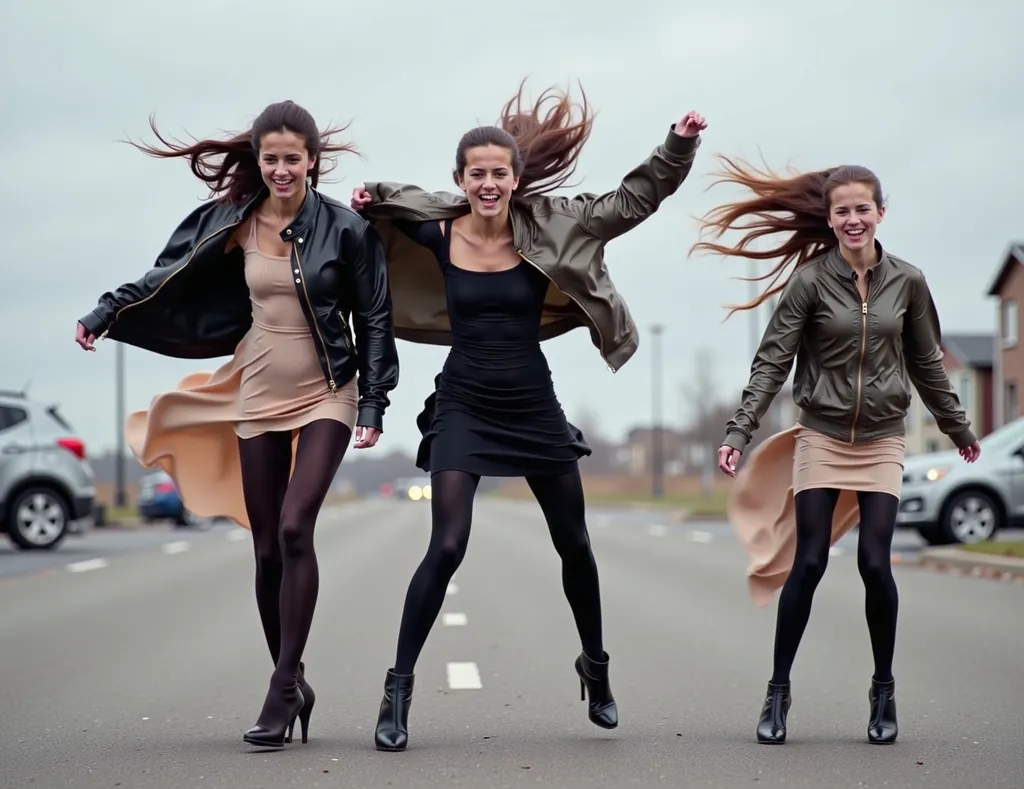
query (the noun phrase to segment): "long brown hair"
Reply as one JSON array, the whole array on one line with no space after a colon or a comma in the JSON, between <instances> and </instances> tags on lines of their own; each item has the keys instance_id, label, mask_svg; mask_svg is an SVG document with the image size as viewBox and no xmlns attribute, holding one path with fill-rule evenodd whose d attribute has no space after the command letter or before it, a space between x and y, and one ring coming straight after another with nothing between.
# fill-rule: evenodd
<instances>
[{"instance_id":1,"label":"long brown hair","mask_svg":"<svg viewBox=\"0 0 1024 789\"><path fill-rule=\"evenodd\" d=\"M737 311L755 308L785 287L789 277L780 283L784 271L792 263L794 270L838 243L828 223L832 193L838 187L854 183L863 184L871 188L876 205L881 209L884 201L881 184L877 176L868 168L856 165L846 165L808 173L791 172L788 177L777 174L766 167L762 170L725 156L718 156L725 165L711 185L727 183L743 186L754 193L754 197L724 204L708 211L702 219L701 238L708 234L716 240L730 230L746 231L736 244L728 246L712 241L700 240L691 247L690 254L699 250L756 260L780 260L777 264L763 276L741 278L747 281L761 281L772 278L772 282L759 297L743 305L732 305L727 317ZM786 233L790 236L775 246L761 250L750 249L750 245L762 238Z\"/></svg>"},{"instance_id":2,"label":"long brown hair","mask_svg":"<svg viewBox=\"0 0 1024 789\"><path fill-rule=\"evenodd\" d=\"M468 149L481 146L494 145L508 149L512 154L513 171L520 181L513 197L523 199L547 193L563 186L574 173L580 153L592 130L593 118L585 93L580 85L581 102L573 102L567 93L551 87L545 90L531 107L524 99L525 79L515 95L504 105L496 125L476 127L463 135L457 147L454 176L456 184L466 165L466 153ZM574 110L578 110L580 117L574 120Z\"/></svg>"},{"instance_id":3,"label":"long brown hair","mask_svg":"<svg viewBox=\"0 0 1024 789\"><path fill-rule=\"evenodd\" d=\"M348 125L331 128L321 132L310 113L292 101L284 101L267 106L254 121L248 131L223 139L198 140L192 145L170 142L157 130L154 118L150 117L150 128L166 148L162 149L129 141L127 142L147 154L159 158L189 158L192 173L210 186L212 196L220 195L222 201L237 204L244 203L258 192L263 184L258 158L261 141L265 135L279 131L289 131L303 138L308 154L318 159L309 174L314 189L319 183L320 177L334 169L336 161L323 155L341 152L358 153L354 145L347 143L330 143L330 137L347 129Z\"/></svg>"}]
</instances>

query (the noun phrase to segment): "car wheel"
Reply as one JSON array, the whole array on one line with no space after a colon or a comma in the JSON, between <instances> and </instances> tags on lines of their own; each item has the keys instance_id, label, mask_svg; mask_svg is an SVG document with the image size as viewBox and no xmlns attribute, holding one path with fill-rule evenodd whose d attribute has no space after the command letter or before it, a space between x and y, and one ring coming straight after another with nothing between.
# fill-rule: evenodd
<instances>
[{"instance_id":1,"label":"car wheel","mask_svg":"<svg viewBox=\"0 0 1024 789\"><path fill-rule=\"evenodd\" d=\"M70 508L62 496L53 489L45 486L33 486L22 491L12 500L8 516L8 532L11 539L22 550L47 550L55 548L66 536L71 518Z\"/></svg>"},{"instance_id":2,"label":"car wheel","mask_svg":"<svg viewBox=\"0 0 1024 789\"><path fill-rule=\"evenodd\" d=\"M1003 515L1002 508L998 500L987 491L973 489L956 492L944 505L939 521L939 533L947 544L973 544L990 540L1002 525Z\"/></svg>"}]
</instances>

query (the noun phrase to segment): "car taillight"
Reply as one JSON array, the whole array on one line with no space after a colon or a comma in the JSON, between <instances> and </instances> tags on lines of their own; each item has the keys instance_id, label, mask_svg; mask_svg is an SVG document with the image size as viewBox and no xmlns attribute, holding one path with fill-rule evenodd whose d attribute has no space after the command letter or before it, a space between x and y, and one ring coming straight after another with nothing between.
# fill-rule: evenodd
<instances>
[{"instance_id":1,"label":"car taillight","mask_svg":"<svg viewBox=\"0 0 1024 789\"><path fill-rule=\"evenodd\" d=\"M84 442L76 438L62 438L57 440L57 444L70 452L81 460L86 460L86 450Z\"/></svg>"},{"instance_id":2,"label":"car taillight","mask_svg":"<svg viewBox=\"0 0 1024 789\"><path fill-rule=\"evenodd\" d=\"M163 483L158 483L155 487L156 492L161 493L173 493L176 489L174 483L170 482L161 482Z\"/></svg>"}]
</instances>

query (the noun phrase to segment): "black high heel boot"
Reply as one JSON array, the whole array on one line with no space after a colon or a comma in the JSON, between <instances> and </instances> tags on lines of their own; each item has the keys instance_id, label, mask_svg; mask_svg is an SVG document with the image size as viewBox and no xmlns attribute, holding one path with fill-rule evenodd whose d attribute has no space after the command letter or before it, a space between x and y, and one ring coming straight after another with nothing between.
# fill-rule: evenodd
<instances>
[{"instance_id":1,"label":"black high heel boot","mask_svg":"<svg viewBox=\"0 0 1024 789\"><path fill-rule=\"evenodd\" d=\"M581 693L581 700L586 700L587 691L590 697L588 708L588 717L592 723L606 729L615 729L618 724L617 706L611 691L609 679L609 655L604 652L605 662L595 662L582 651L575 662L575 669L580 679Z\"/></svg>"},{"instance_id":2,"label":"black high heel boot","mask_svg":"<svg viewBox=\"0 0 1024 789\"><path fill-rule=\"evenodd\" d=\"M378 750L387 751L402 751L406 749L408 741L408 718L414 683L414 674L399 675L389 669L386 676L384 695L380 707L375 733L375 745Z\"/></svg>"},{"instance_id":3,"label":"black high heel boot","mask_svg":"<svg viewBox=\"0 0 1024 789\"><path fill-rule=\"evenodd\" d=\"M303 709L299 712L298 717L303 735L302 742L306 744L309 721L316 698L314 691L305 678L305 665L300 660L298 678L298 683L304 702ZM292 740L292 727L286 736L285 742L289 744Z\"/></svg>"},{"instance_id":4,"label":"black high heel boot","mask_svg":"<svg viewBox=\"0 0 1024 789\"><path fill-rule=\"evenodd\" d=\"M272 685L270 693L278 693L284 698L281 706L283 713L280 719L275 721L269 725L258 723L243 734L243 741L251 745L262 747L282 748L286 742L290 742L293 734L296 719L303 710L305 703L301 691L297 683L283 689L277 689ZM302 726L302 742L307 742L308 715L304 720Z\"/></svg>"},{"instance_id":5,"label":"black high heel boot","mask_svg":"<svg viewBox=\"0 0 1024 789\"><path fill-rule=\"evenodd\" d=\"M791 705L790 683L778 684L769 682L765 700L756 732L758 743L781 744L786 741L787 731L786 725L788 712Z\"/></svg>"},{"instance_id":6,"label":"black high heel boot","mask_svg":"<svg viewBox=\"0 0 1024 789\"><path fill-rule=\"evenodd\" d=\"M869 691L870 715L868 730L868 738L871 743L878 744L891 744L897 739L898 731L894 686L894 680L881 683L872 678L871 687Z\"/></svg>"}]
</instances>

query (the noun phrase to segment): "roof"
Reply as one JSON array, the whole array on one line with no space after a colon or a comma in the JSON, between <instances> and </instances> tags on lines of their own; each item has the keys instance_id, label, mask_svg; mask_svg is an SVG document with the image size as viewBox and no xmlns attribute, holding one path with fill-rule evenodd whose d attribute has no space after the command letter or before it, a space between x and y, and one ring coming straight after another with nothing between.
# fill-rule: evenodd
<instances>
[{"instance_id":1,"label":"roof","mask_svg":"<svg viewBox=\"0 0 1024 789\"><path fill-rule=\"evenodd\" d=\"M999 296L1009 274L1014 266L1024 264L1024 242L1012 242L1009 247L994 280L988 290L987 296Z\"/></svg>"},{"instance_id":2,"label":"roof","mask_svg":"<svg viewBox=\"0 0 1024 789\"><path fill-rule=\"evenodd\" d=\"M995 337L991 334L954 334L943 336L942 343L944 349L953 355L961 365L974 368L990 368L994 366L995 352Z\"/></svg>"}]
</instances>

